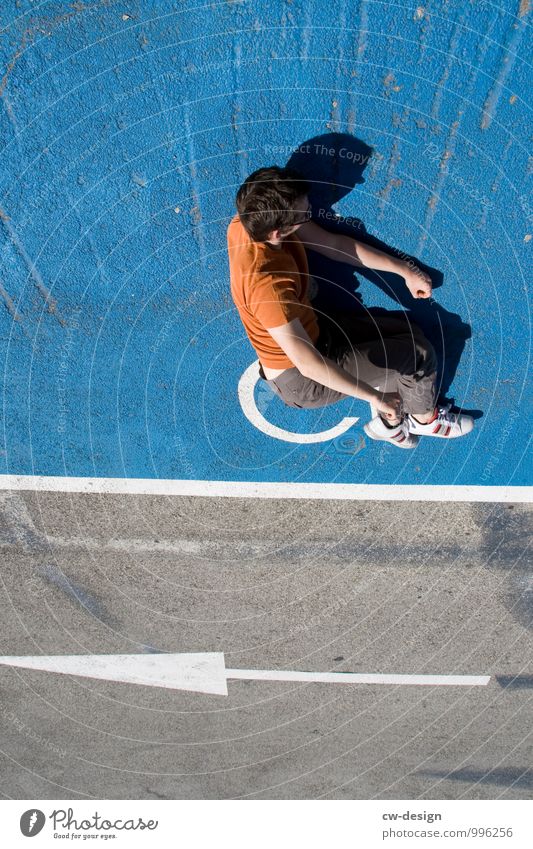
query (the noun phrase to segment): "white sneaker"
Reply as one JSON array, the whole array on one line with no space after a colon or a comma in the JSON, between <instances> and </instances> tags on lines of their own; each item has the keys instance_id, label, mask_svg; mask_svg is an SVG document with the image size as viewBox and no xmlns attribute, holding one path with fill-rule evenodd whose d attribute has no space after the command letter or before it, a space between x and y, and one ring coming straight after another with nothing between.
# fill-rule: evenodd
<instances>
[{"instance_id":1,"label":"white sneaker","mask_svg":"<svg viewBox=\"0 0 533 849\"><path fill-rule=\"evenodd\" d=\"M433 421L427 424L422 424L417 421L409 414L407 418L408 422L408 427L410 434L421 436L428 436L440 438L455 438L463 436L472 431L474 424L473 418L467 415L450 412L451 404L437 406L437 416Z\"/></svg>"},{"instance_id":2,"label":"white sneaker","mask_svg":"<svg viewBox=\"0 0 533 849\"><path fill-rule=\"evenodd\" d=\"M372 439L377 440L386 441L399 448L410 449L415 448L418 443L418 437L409 433L407 418L404 418L398 425L393 428L388 428L378 414L368 422L363 428L367 436Z\"/></svg>"}]
</instances>

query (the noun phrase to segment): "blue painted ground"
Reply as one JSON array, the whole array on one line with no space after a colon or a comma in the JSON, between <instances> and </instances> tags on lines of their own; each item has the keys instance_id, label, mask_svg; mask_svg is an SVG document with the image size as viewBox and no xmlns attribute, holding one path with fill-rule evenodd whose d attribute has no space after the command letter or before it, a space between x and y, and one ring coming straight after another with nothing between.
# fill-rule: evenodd
<instances>
[{"instance_id":1,"label":"blue painted ground","mask_svg":"<svg viewBox=\"0 0 533 849\"><path fill-rule=\"evenodd\" d=\"M528 483L530 314L527 295L527 268L533 230L529 136L531 76L531 17L527 0L509 2L503 10L490 3L391 4L366 0L217 2L201 6L177 0L67 3L5 0L0 7L1 113L0 252L3 445L1 473L20 474L285 481L521 485ZM237 381L254 357L230 297L225 238L238 184L257 166L286 163L295 147L305 145L295 159L316 180L315 215L332 227L329 209L341 214L357 238L375 238L431 268L436 284L434 303L416 303L404 295L400 277L383 279L310 261L321 280L319 302L411 310L443 355L443 394L477 414L475 433L458 441L425 440L414 453L361 442L361 420L352 433L356 454L342 441L299 446L264 437L243 416L237 397ZM314 413L289 409L262 389L257 402L269 421L292 431L321 431L348 415L368 417L365 403L345 401ZM367 145L374 149L370 161L355 154Z\"/></svg>"}]
</instances>

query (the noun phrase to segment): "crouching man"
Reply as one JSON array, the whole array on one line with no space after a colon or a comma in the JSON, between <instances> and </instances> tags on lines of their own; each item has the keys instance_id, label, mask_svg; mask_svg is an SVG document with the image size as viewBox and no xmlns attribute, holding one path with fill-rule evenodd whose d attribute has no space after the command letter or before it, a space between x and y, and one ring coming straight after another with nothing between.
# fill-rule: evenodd
<instances>
[{"instance_id":1,"label":"crouching man","mask_svg":"<svg viewBox=\"0 0 533 849\"><path fill-rule=\"evenodd\" d=\"M399 260L351 238L326 231L311 220L308 182L292 169L271 166L254 171L237 191L237 213L229 224L227 235L232 296L248 337L258 356L260 375L287 405L300 408L321 407L351 396L369 402L373 419L363 426L367 436L408 450L415 447L420 436L448 438L461 437L473 429L473 418L451 412L449 406L436 405L436 354L417 324L391 316L373 316L347 312L318 313L312 306L308 291L309 273L305 246L340 262L401 275L414 298L430 298L432 289L429 276Z\"/></svg>"}]
</instances>

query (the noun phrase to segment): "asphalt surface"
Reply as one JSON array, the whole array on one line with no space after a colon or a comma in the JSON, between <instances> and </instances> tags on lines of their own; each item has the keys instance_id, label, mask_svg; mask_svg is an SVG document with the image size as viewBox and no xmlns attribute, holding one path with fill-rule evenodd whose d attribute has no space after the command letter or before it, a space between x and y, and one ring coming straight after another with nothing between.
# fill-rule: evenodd
<instances>
[{"instance_id":1,"label":"asphalt surface","mask_svg":"<svg viewBox=\"0 0 533 849\"><path fill-rule=\"evenodd\" d=\"M199 694L0 667L1 793L4 799L214 799L250 798L531 799L533 787L531 731L532 581L526 554L531 525L528 505L323 501L1 492L0 499L2 554L2 655L85 654L223 651L227 668L492 675L487 687L418 687L230 680L227 697Z\"/></svg>"}]
</instances>

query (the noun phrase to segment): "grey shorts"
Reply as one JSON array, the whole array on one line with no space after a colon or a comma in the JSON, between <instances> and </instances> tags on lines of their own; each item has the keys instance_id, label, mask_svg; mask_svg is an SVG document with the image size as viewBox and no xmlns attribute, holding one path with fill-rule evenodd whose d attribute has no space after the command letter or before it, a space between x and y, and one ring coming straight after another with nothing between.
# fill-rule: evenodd
<instances>
[{"instance_id":1,"label":"grey shorts","mask_svg":"<svg viewBox=\"0 0 533 849\"><path fill-rule=\"evenodd\" d=\"M385 392L398 392L403 401L404 411L416 414L426 413L434 408L436 399L436 380L437 358L432 345L426 338L419 326L404 317L353 312L326 315L317 314L321 334L315 346L319 352L339 365L357 379ZM291 367L267 383L286 405L298 408L310 408L326 406L350 396L331 389L303 375L296 367ZM260 376L265 378L260 367Z\"/></svg>"}]
</instances>

